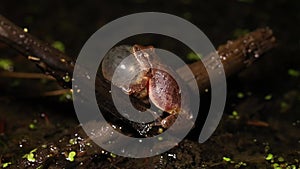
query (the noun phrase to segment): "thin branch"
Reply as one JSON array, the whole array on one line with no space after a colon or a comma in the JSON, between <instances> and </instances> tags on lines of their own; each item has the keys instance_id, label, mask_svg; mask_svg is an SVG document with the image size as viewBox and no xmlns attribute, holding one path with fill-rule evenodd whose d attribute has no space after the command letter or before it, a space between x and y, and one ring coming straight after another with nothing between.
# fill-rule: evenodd
<instances>
[{"instance_id":1,"label":"thin branch","mask_svg":"<svg viewBox=\"0 0 300 169\"><path fill-rule=\"evenodd\" d=\"M70 89L60 89L58 90L48 91L41 94L43 96L57 96L69 93L71 92Z\"/></svg>"},{"instance_id":2,"label":"thin branch","mask_svg":"<svg viewBox=\"0 0 300 169\"><path fill-rule=\"evenodd\" d=\"M7 19L0 14L0 40L9 45L17 50L31 61L35 62L46 74L50 74L52 76L64 87L71 87L71 82L65 80L67 76L72 76L74 65L73 59L72 59L63 53L44 42L43 42L31 35L25 30L17 26Z\"/></svg>"},{"instance_id":3,"label":"thin branch","mask_svg":"<svg viewBox=\"0 0 300 169\"><path fill-rule=\"evenodd\" d=\"M247 67L249 67L251 64L265 53L276 46L276 42L275 38L271 29L267 28L260 28L238 39L232 41L228 41L226 44L219 46L217 50L217 54L213 52L209 57L205 57L203 62L209 66L215 63L213 58L220 57L222 63L227 77L232 75ZM205 88L209 87L209 78L205 68L202 62L198 61L189 65L189 67L194 74L198 84L199 90L201 91L205 90ZM177 72L184 75L180 78L189 83L193 77L188 76L188 74L184 73L184 69L178 69Z\"/></svg>"}]
</instances>

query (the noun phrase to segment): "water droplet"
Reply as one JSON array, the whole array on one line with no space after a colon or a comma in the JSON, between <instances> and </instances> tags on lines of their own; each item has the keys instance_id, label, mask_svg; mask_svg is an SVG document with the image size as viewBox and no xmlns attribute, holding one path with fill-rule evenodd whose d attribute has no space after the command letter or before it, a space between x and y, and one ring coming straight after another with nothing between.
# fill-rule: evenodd
<instances>
[{"instance_id":1,"label":"water droplet","mask_svg":"<svg viewBox=\"0 0 300 169\"><path fill-rule=\"evenodd\" d=\"M168 157L174 157L172 158L176 159L176 154L168 154Z\"/></svg>"},{"instance_id":2,"label":"water droplet","mask_svg":"<svg viewBox=\"0 0 300 169\"><path fill-rule=\"evenodd\" d=\"M25 28L22 30L27 33L29 31L27 30L29 29Z\"/></svg>"},{"instance_id":3,"label":"water droplet","mask_svg":"<svg viewBox=\"0 0 300 169\"><path fill-rule=\"evenodd\" d=\"M126 69L126 67L123 63L120 67L122 69Z\"/></svg>"}]
</instances>

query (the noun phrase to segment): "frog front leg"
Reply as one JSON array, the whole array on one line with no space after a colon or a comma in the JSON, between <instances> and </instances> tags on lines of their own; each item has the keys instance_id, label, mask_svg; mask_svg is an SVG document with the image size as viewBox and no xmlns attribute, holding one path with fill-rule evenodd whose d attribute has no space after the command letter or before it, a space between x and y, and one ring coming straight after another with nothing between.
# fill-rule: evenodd
<instances>
[{"instance_id":1,"label":"frog front leg","mask_svg":"<svg viewBox=\"0 0 300 169\"><path fill-rule=\"evenodd\" d=\"M175 122L177 120L178 120L178 124L176 125L175 130L183 130L186 128L184 127L189 127L190 125L194 126L193 117L188 110L181 109L177 109L176 111L167 112L170 114L168 116L162 119L160 117L160 120L156 122L155 126L160 126L166 129L170 128ZM179 117L180 119L180 120L178 119ZM180 113L180 117L179 115Z\"/></svg>"},{"instance_id":2,"label":"frog front leg","mask_svg":"<svg viewBox=\"0 0 300 169\"><path fill-rule=\"evenodd\" d=\"M148 96L148 91L149 77L145 75L149 74L148 73L148 71L144 70L143 70L136 75L134 79L132 79L130 84L129 84L127 88L122 88L123 92L129 95L133 95L137 97L137 98L141 98L146 96L147 94Z\"/></svg>"},{"instance_id":3,"label":"frog front leg","mask_svg":"<svg viewBox=\"0 0 300 169\"><path fill-rule=\"evenodd\" d=\"M127 90L124 90L125 93L129 95L130 100L135 109L140 110L138 111L145 112L151 106L150 103L148 95L148 84L149 78L146 76L147 72L145 70L136 75L136 76L129 85L129 89L128 87Z\"/></svg>"}]
</instances>

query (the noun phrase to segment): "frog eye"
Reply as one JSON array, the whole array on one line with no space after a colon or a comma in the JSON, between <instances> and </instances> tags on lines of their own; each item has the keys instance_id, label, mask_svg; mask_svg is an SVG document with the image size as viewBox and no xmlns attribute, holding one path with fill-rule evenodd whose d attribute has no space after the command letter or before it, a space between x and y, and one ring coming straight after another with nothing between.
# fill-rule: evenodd
<instances>
[{"instance_id":1,"label":"frog eye","mask_svg":"<svg viewBox=\"0 0 300 169\"><path fill-rule=\"evenodd\" d=\"M132 48L134 54L136 52L141 51L141 47L138 45L134 45Z\"/></svg>"}]
</instances>

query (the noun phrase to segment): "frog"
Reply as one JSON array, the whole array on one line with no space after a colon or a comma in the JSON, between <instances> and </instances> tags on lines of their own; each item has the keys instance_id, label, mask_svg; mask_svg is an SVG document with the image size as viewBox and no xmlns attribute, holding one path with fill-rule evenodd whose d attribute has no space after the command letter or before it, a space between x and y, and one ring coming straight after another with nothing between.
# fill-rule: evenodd
<instances>
[{"instance_id":1,"label":"frog","mask_svg":"<svg viewBox=\"0 0 300 169\"><path fill-rule=\"evenodd\" d=\"M160 126L166 129L170 127L174 123L178 116L179 112L181 112L181 100L182 96L181 89L176 81L171 74L172 70L168 67L160 63L159 57L158 57L153 46L144 46L135 44L137 45L132 45L131 52L138 63L140 72L139 72L134 80L129 84L129 88L124 91L127 94L134 97L144 101L145 102L149 100L159 109L165 112L169 115L163 119L159 117L155 125Z\"/></svg>"}]
</instances>

